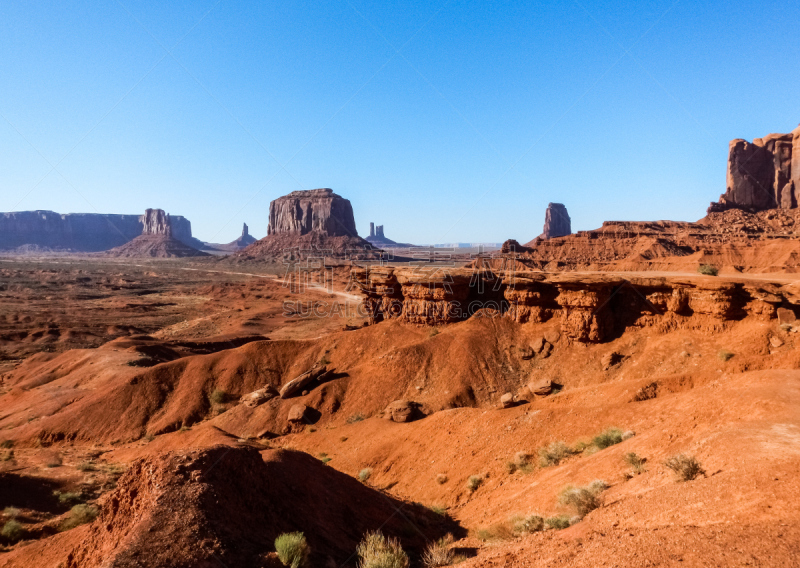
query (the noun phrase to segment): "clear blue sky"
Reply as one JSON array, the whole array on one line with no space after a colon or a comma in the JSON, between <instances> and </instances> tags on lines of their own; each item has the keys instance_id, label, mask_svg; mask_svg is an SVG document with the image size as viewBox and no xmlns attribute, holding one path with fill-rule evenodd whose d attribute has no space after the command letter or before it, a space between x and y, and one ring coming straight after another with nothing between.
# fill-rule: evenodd
<instances>
[{"instance_id":1,"label":"clear blue sky","mask_svg":"<svg viewBox=\"0 0 800 568\"><path fill-rule=\"evenodd\" d=\"M154 206L191 219L196 237L221 243L235 239L244 220L256 237L266 234L269 201L292 190L329 187L352 201L360 234L366 235L370 221L385 225L388 237L411 242L528 240L540 233L548 201L565 202L576 230L594 228L609 219L697 220L724 189L728 140L790 131L800 123L800 41L800 3L795 1L729 2L700 0L503 2L476 1L368 2L363 0L150 2L105 0L78 2L1 2L0 12L0 211L43 209L59 211L137 213Z\"/></svg>"}]
</instances>

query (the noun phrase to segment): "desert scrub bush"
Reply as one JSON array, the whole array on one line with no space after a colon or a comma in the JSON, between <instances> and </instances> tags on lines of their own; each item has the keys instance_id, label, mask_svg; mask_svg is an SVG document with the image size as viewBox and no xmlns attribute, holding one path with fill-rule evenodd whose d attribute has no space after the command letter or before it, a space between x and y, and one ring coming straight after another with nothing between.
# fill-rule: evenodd
<instances>
[{"instance_id":1,"label":"desert scrub bush","mask_svg":"<svg viewBox=\"0 0 800 568\"><path fill-rule=\"evenodd\" d=\"M366 483L370 478L371 477L373 472L372 468L364 468L358 473L358 478L362 483Z\"/></svg>"},{"instance_id":2,"label":"desert scrub bush","mask_svg":"<svg viewBox=\"0 0 800 568\"><path fill-rule=\"evenodd\" d=\"M75 492L63 492L56 490L53 492L53 496L56 497L61 504L80 503L83 499L82 494Z\"/></svg>"},{"instance_id":3,"label":"desert scrub bush","mask_svg":"<svg viewBox=\"0 0 800 568\"><path fill-rule=\"evenodd\" d=\"M713 276L717 276L719 272L718 268L712 265L706 264L701 264L698 268L698 273L705 275Z\"/></svg>"},{"instance_id":4,"label":"desert scrub bush","mask_svg":"<svg viewBox=\"0 0 800 568\"><path fill-rule=\"evenodd\" d=\"M506 469L509 474L512 474L518 471L525 473L529 473L533 470L532 457L528 452L520 451L515 454L512 460L506 463Z\"/></svg>"},{"instance_id":5,"label":"desert scrub bush","mask_svg":"<svg viewBox=\"0 0 800 568\"><path fill-rule=\"evenodd\" d=\"M548 529L552 529L559 530L568 528L571 524L570 517L566 515L557 515L559 516L549 517L544 520L544 524Z\"/></svg>"},{"instance_id":6,"label":"desert scrub bush","mask_svg":"<svg viewBox=\"0 0 800 568\"><path fill-rule=\"evenodd\" d=\"M22 525L17 520L11 519L5 523L0 531L0 535L11 542L15 542L21 539L23 535L23 529Z\"/></svg>"},{"instance_id":7,"label":"desert scrub bush","mask_svg":"<svg viewBox=\"0 0 800 568\"><path fill-rule=\"evenodd\" d=\"M545 447L540 448L538 452L539 458L539 463L540 467L545 467L557 465L563 460L572 455L573 451L564 441L558 441L552 443Z\"/></svg>"},{"instance_id":8,"label":"desert scrub bush","mask_svg":"<svg viewBox=\"0 0 800 568\"><path fill-rule=\"evenodd\" d=\"M515 517L511 519L512 525L512 530L515 535L523 535L541 531L545 529L545 519L538 515L530 515L526 517Z\"/></svg>"},{"instance_id":9,"label":"desert scrub bush","mask_svg":"<svg viewBox=\"0 0 800 568\"><path fill-rule=\"evenodd\" d=\"M11 449L14 445L13 441L11 440L7 440L7 439L0 442L0 448L5 449Z\"/></svg>"},{"instance_id":10,"label":"desert scrub bush","mask_svg":"<svg viewBox=\"0 0 800 568\"><path fill-rule=\"evenodd\" d=\"M471 493L475 491L483 484L484 480L483 476L479 475L470 475L467 481L467 490Z\"/></svg>"},{"instance_id":11,"label":"desert scrub bush","mask_svg":"<svg viewBox=\"0 0 800 568\"><path fill-rule=\"evenodd\" d=\"M640 474L646 471L644 466L646 459L639 456L635 452L630 452L625 454L623 458L626 463L630 466L635 474Z\"/></svg>"},{"instance_id":12,"label":"desert scrub bush","mask_svg":"<svg viewBox=\"0 0 800 568\"><path fill-rule=\"evenodd\" d=\"M436 504L430 506L429 509L434 513L441 516L446 516L447 514L447 509L444 505L440 505Z\"/></svg>"},{"instance_id":13,"label":"desert scrub bush","mask_svg":"<svg viewBox=\"0 0 800 568\"><path fill-rule=\"evenodd\" d=\"M360 559L359 568L407 568L409 565L409 558L401 546L397 539L385 537L380 531L367 533L357 548L357 553Z\"/></svg>"},{"instance_id":14,"label":"desert scrub bush","mask_svg":"<svg viewBox=\"0 0 800 568\"><path fill-rule=\"evenodd\" d=\"M592 441L593 445L602 450L613 445L621 443L623 440L623 431L618 428L609 428L594 437Z\"/></svg>"},{"instance_id":15,"label":"desert scrub bush","mask_svg":"<svg viewBox=\"0 0 800 568\"><path fill-rule=\"evenodd\" d=\"M493 524L486 528L480 529L475 532L475 536L484 542L492 540L511 540L514 536L512 521L506 521Z\"/></svg>"},{"instance_id":16,"label":"desert scrub bush","mask_svg":"<svg viewBox=\"0 0 800 568\"><path fill-rule=\"evenodd\" d=\"M430 543L423 554L422 559L423 565L427 568L435 568L452 565L454 558L454 552L450 547L454 541L452 534L447 534L446 536L434 542Z\"/></svg>"},{"instance_id":17,"label":"desert scrub bush","mask_svg":"<svg viewBox=\"0 0 800 568\"><path fill-rule=\"evenodd\" d=\"M429 334L429 337L434 337L438 335L440 333L438 329L434 328Z\"/></svg>"},{"instance_id":18,"label":"desert scrub bush","mask_svg":"<svg viewBox=\"0 0 800 568\"><path fill-rule=\"evenodd\" d=\"M585 487L578 487L568 486L560 493L558 501L560 505L565 506L572 507L581 519L587 514L601 505L601 501L599 496L607 487L606 483L601 480L597 480Z\"/></svg>"},{"instance_id":19,"label":"desert scrub bush","mask_svg":"<svg viewBox=\"0 0 800 568\"><path fill-rule=\"evenodd\" d=\"M20 512L19 508L9 506L9 507L4 508L3 513L4 516L9 519L14 519L19 516Z\"/></svg>"},{"instance_id":20,"label":"desert scrub bush","mask_svg":"<svg viewBox=\"0 0 800 568\"><path fill-rule=\"evenodd\" d=\"M702 467L700 463L695 457L684 454L678 454L667 459L664 463L666 467L674 472L678 476L679 480L686 481L694 480L700 475L704 475L705 471Z\"/></svg>"},{"instance_id":21,"label":"desert scrub bush","mask_svg":"<svg viewBox=\"0 0 800 568\"><path fill-rule=\"evenodd\" d=\"M209 400L214 404L223 404L229 401L230 395L226 391L219 389L215 389L209 396Z\"/></svg>"},{"instance_id":22,"label":"desert scrub bush","mask_svg":"<svg viewBox=\"0 0 800 568\"><path fill-rule=\"evenodd\" d=\"M60 527L61 531L66 531L81 525L92 522L97 516L98 512L96 508L90 505L80 504L72 507L67 518L62 523Z\"/></svg>"},{"instance_id":23,"label":"desert scrub bush","mask_svg":"<svg viewBox=\"0 0 800 568\"><path fill-rule=\"evenodd\" d=\"M80 471L86 472L89 471L95 471L96 469L95 465L91 462L89 461L85 461L80 463L75 467Z\"/></svg>"},{"instance_id":24,"label":"desert scrub bush","mask_svg":"<svg viewBox=\"0 0 800 568\"><path fill-rule=\"evenodd\" d=\"M718 357L721 361L726 362L730 360L730 359L734 357L734 353L724 349L719 351L718 356Z\"/></svg>"},{"instance_id":25,"label":"desert scrub bush","mask_svg":"<svg viewBox=\"0 0 800 568\"><path fill-rule=\"evenodd\" d=\"M448 480L448 476L445 474L439 473L441 474L437 474L436 478L436 482L441 485L445 484Z\"/></svg>"},{"instance_id":26,"label":"desert scrub bush","mask_svg":"<svg viewBox=\"0 0 800 568\"><path fill-rule=\"evenodd\" d=\"M300 568L306 565L310 549L303 532L293 532L291 533L283 533L276 538L274 544L279 559L283 565L292 568Z\"/></svg>"},{"instance_id":27,"label":"desert scrub bush","mask_svg":"<svg viewBox=\"0 0 800 568\"><path fill-rule=\"evenodd\" d=\"M325 353L319 361L319 365L326 366L330 364L331 362L327 355Z\"/></svg>"},{"instance_id":28,"label":"desert scrub bush","mask_svg":"<svg viewBox=\"0 0 800 568\"><path fill-rule=\"evenodd\" d=\"M356 423L364 420L365 418L363 414L359 412L348 417L346 420L347 423L350 424Z\"/></svg>"}]
</instances>

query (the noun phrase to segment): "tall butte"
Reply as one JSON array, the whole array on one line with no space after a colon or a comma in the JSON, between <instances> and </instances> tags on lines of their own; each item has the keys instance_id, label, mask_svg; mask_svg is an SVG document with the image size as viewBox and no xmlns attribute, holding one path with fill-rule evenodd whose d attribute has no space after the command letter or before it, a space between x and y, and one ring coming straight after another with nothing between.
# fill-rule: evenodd
<instances>
[{"instance_id":1,"label":"tall butte","mask_svg":"<svg viewBox=\"0 0 800 568\"><path fill-rule=\"evenodd\" d=\"M707 212L718 212L730 209L740 209L751 212L756 212L771 209L796 209L800 203L800 126L788 134L771 134L763 138L754 139L751 143L740 138L730 141L726 178L726 193L721 196L718 202L711 204Z\"/></svg>"},{"instance_id":2,"label":"tall butte","mask_svg":"<svg viewBox=\"0 0 800 568\"><path fill-rule=\"evenodd\" d=\"M326 256L365 259L379 256L378 250L368 242L358 236L352 208L350 201L333 192L330 188L295 191L270 202L268 232L266 237L254 243L235 255L237 260L264 259L276 259L290 255L296 258L316 250L314 257L321 253Z\"/></svg>"},{"instance_id":3,"label":"tall butte","mask_svg":"<svg viewBox=\"0 0 800 568\"><path fill-rule=\"evenodd\" d=\"M270 205L268 235L283 233L291 233L305 235L314 232L333 237L338 236L358 237L351 203L346 199L333 192L330 188L317 189L296 191L272 201Z\"/></svg>"}]
</instances>

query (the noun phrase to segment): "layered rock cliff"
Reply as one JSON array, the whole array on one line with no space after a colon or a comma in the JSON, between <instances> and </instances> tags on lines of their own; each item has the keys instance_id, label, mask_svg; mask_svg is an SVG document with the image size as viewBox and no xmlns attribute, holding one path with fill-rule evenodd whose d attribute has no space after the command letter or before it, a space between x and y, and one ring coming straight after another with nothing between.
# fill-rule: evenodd
<instances>
[{"instance_id":1,"label":"layered rock cliff","mask_svg":"<svg viewBox=\"0 0 800 568\"><path fill-rule=\"evenodd\" d=\"M0 249L11 249L31 245L48 249L81 252L94 252L108 250L130 241L144 232L146 215L90 214L83 213L73 214L61 214L50 211L27 211L21 212L0 213ZM188 245L194 246L198 241L192 237L191 222L182 216L169 216L172 236Z\"/></svg>"},{"instance_id":2,"label":"layered rock cliff","mask_svg":"<svg viewBox=\"0 0 800 568\"><path fill-rule=\"evenodd\" d=\"M568 338L582 342L603 342L622 334L626 328L656 326L663 331L679 328L718 330L727 324L747 318L767 321L777 318L779 308L800 315L800 295L796 286L754 281L720 281L710 277L651 277L615 275L583 275L515 270L494 271L483 267L468 269L437 268L427 271L415 268L378 267L360 268L352 270L353 279L364 295L364 307L372 323L393 319L428 325L448 324L472 317L508 317L520 323L558 320L562 333Z\"/></svg>"},{"instance_id":3,"label":"layered rock cliff","mask_svg":"<svg viewBox=\"0 0 800 568\"><path fill-rule=\"evenodd\" d=\"M338 236L347 236L354 237L358 236L355 224L352 207L349 201L336 194L329 188L296 191L272 201L270 205L268 235L287 233L303 235L314 232L333 237Z\"/></svg>"},{"instance_id":4,"label":"layered rock cliff","mask_svg":"<svg viewBox=\"0 0 800 568\"><path fill-rule=\"evenodd\" d=\"M709 212L717 212L735 208L753 212L779 208L784 209L796 209L800 200L800 126L788 134L771 134L763 138L756 139L751 142L741 139L731 140L726 175L726 193L721 196L719 202L710 204Z\"/></svg>"}]
</instances>

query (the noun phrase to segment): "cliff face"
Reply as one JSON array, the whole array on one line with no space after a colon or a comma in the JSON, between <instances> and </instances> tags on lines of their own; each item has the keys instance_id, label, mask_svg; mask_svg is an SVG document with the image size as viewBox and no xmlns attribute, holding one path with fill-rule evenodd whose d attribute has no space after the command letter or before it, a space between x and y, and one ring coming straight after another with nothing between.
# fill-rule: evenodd
<instances>
[{"instance_id":1,"label":"cliff face","mask_svg":"<svg viewBox=\"0 0 800 568\"><path fill-rule=\"evenodd\" d=\"M296 191L272 201L270 205L268 235L287 233L303 235L313 232L332 237L341 236L357 237L357 234L352 207L349 201L336 194L328 188L310 190Z\"/></svg>"},{"instance_id":2,"label":"cliff face","mask_svg":"<svg viewBox=\"0 0 800 568\"><path fill-rule=\"evenodd\" d=\"M353 279L364 295L363 304L372 323L395 318L412 323L432 325L451 323L482 315L489 317L508 317L520 323L558 320L562 334L571 339L582 342L604 342L618 336L627 328L655 326L665 331L680 328L687 328L717 331L728 323L748 318L761 321L775 320L780 307L800 314L800 300L794 287L763 283L719 281L702 277L624 277L620 275L582 275L519 270L495 271L480 268L424 271L414 268L374 267L366 268L359 267L352 270Z\"/></svg>"},{"instance_id":3,"label":"cliff face","mask_svg":"<svg viewBox=\"0 0 800 568\"><path fill-rule=\"evenodd\" d=\"M726 193L721 196L719 202L710 204L709 212L717 212L735 208L753 212L779 208L784 209L796 209L800 200L800 126L791 133L787 134L771 134L764 138L755 139L752 143L739 139L731 141L726 175Z\"/></svg>"},{"instance_id":4,"label":"cliff face","mask_svg":"<svg viewBox=\"0 0 800 568\"><path fill-rule=\"evenodd\" d=\"M34 245L54 249L70 250L80 252L94 252L108 250L126 243L144 233L146 216L106 214L61 214L50 211L27 211L21 212L0 213L0 249L11 249L26 245ZM172 234L176 239L191 245L194 241L189 220L180 216L165 216L169 218ZM157 224L146 230L157 229Z\"/></svg>"},{"instance_id":5,"label":"cliff face","mask_svg":"<svg viewBox=\"0 0 800 568\"><path fill-rule=\"evenodd\" d=\"M557 203L549 203L548 207L546 211L544 228L541 237L544 239L566 236L571 234L571 221L566 208L563 204Z\"/></svg>"}]
</instances>

